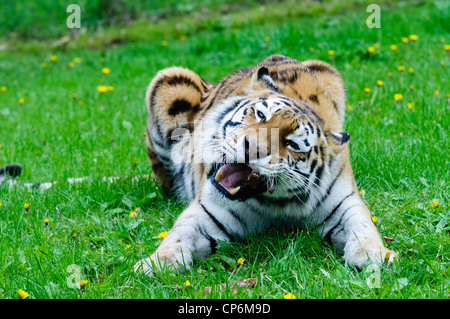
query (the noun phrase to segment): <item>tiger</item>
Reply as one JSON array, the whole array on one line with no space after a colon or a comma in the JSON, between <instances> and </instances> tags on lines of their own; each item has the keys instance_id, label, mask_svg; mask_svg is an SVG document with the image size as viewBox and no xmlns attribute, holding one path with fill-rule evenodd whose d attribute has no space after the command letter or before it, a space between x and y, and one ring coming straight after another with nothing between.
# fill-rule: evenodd
<instances>
[{"instance_id":1,"label":"tiger","mask_svg":"<svg viewBox=\"0 0 450 319\"><path fill-rule=\"evenodd\" d=\"M349 134L343 131L346 100L346 91L343 79L337 69L324 61L316 60L301 61L278 54L268 57L255 66L242 68L233 72L213 85L190 69L174 66L159 71L151 81L146 91L145 100L147 113L146 146L153 173L163 193L174 194L185 201L187 205L152 255L137 262L133 270L152 276L158 271L167 270L180 271L190 269L195 259L202 259L216 253L218 241L243 242L251 235L263 234L274 228L289 230L310 228L317 230L323 240L329 242L349 265L358 269L373 263L391 265L397 254L385 247L369 210L360 196L349 159Z\"/></svg>"}]
</instances>

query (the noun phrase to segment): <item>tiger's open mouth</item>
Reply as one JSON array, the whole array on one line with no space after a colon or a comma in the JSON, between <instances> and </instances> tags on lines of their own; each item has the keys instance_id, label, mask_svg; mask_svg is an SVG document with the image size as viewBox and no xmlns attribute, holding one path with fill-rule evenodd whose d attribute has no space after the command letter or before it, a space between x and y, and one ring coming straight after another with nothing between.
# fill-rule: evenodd
<instances>
[{"instance_id":1,"label":"tiger's open mouth","mask_svg":"<svg viewBox=\"0 0 450 319\"><path fill-rule=\"evenodd\" d=\"M224 164L219 166L212 177L213 183L219 191L227 197L233 199L246 199L261 193L268 192L272 195L275 186L272 180L270 181L256 169L252 168L246 164Z\"/></svg>"}]
</instances>

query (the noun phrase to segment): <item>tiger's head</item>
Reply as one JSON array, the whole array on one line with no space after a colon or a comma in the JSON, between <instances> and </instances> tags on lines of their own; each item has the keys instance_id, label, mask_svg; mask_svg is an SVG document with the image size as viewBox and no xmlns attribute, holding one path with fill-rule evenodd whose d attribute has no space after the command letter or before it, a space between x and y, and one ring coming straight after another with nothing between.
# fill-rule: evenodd
<instances>
[{"instance_id":1,"label":"tiger's head","mask_svg":"<svg viewBox=\"0 0 450 319\"><path fill-rule=\"evenodd\" d=\"M204 158L211 165L208 177L217 189L224 197L234 200L243 200L262 193L280 195L295 192L301 192L317 184L323 175L327 173L333 161L342 153L350 139L350 134L328 130L323 120L304 102L282 95L270 77L267 68L263 67L252 77L250 87L244 90L245 95L226 98L210 115L205 122L209 132L203 139Z\"/></svg>"}]
</instances>

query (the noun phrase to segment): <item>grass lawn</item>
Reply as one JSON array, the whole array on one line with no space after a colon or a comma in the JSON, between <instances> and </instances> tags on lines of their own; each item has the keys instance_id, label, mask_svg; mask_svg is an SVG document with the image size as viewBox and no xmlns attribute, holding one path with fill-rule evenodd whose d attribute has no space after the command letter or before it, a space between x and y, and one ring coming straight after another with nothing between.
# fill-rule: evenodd
<instances>
[{"instance_id":1,"label":"grass lawn","mask_svg":"<svg viewBox=\"0 0 450 319\"><path fill-rule=\"evenodd\" d=\"M449 167L450 51L444 51L444 44L450 44L450 9L446 1L381 4L381 29L369 29L364 23L369 14L361 4L352 8L318 11L310 16L294 15L279 19L279 11L259 8L224 13L222 18L210 21L211 28L191 20L181 32L173 23L166 23L167 32L143 37L143 23L125 27L125 44L92 48L84 35L79 46L51 50L45 45L39 51L17 43L14 51L0 51L0 85L7 88L0 95L0 165L19 162L24 168L20 183L58 181L56 186L44 192L30 192L22 187L0 190L0 298L19 298L18 289L26 291L30 298L244 298L281 298L289 293L301 298L450 298L450 256ZM151 173L145 147L146 113L144 103L145 89L157 70L174 65L189 67L213 83L238 68L254 65L274 52L301 60L321 59L335 65L345 80L348 98L345 128L351 136L351 160L358 185L382 235L388 239L386 245L400 255L393 267L358 272L344 264L341 258L312 229L291 233L274 230L263 236L254 236L242 244L221 243L215 255L195 263L191 270L178 274L167 272L152 278L131 271L138 259L149 256L161 242L157 235L169 229L186 204L163 196L152 179L143 178L133 182L130 177ZM252 288L241 287L235 292L213 288L209 294L204 289L252 278L257 282ZM85 182L71 185L64 181L70 177L89 177ZM111 184L100 181L103 176L128 177ZM73 286L80 280L88 280L83 290ZM97 91L100 85L111 87L104 94ZM128 216L137 206L141 208L134 217ZM245 258L245 264L237 266L238 258ZM102 68L110 68L110 74L102 74ZM402 99L395 101L394 94L401 94ZM251 22L245 24L246 13ZM379 275L379 283L372 280Z\"/></svg>"}]
</instances>

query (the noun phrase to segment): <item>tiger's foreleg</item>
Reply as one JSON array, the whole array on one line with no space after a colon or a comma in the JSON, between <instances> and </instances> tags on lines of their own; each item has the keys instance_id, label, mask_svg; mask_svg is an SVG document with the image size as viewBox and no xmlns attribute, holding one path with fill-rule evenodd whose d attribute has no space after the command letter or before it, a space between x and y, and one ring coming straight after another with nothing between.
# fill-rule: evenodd
<instances>
[{"instance_id":1,"label":"tiger's foreleg","mask_svg":"<svg viewBox=\"0 0 450 319\"><path fill-rule=\"evenodd\" d=\"M212 216L208 214L198 202L194 201L186 210L181 213L171 230L167 234L156 251L148 258L143 259L134 266L135 271L142 271L151 276L158 270L168 270L189 269L195 257L196 258L204 258L214 253L216 249L217 240L230 240L225 232L219 228L214 221Z\"/></svg>"},{"instance_id":2,"label":"tiger's foreleg","mask_svg":"<svg viewBox=\"0 0 450 319\"><path fill-rule=\"evenodd\" d=\"M327 238L334 244L338 251L342 253L347 264L361 268L371 263L376 263L380 264L384 262L391 263L396 255L395 253L384 247L382 240L378 231L371 219L369 211L360 198L355 196L351 205L338 209L335 217L326 227Z\"/></svg>"}]
</instances>

